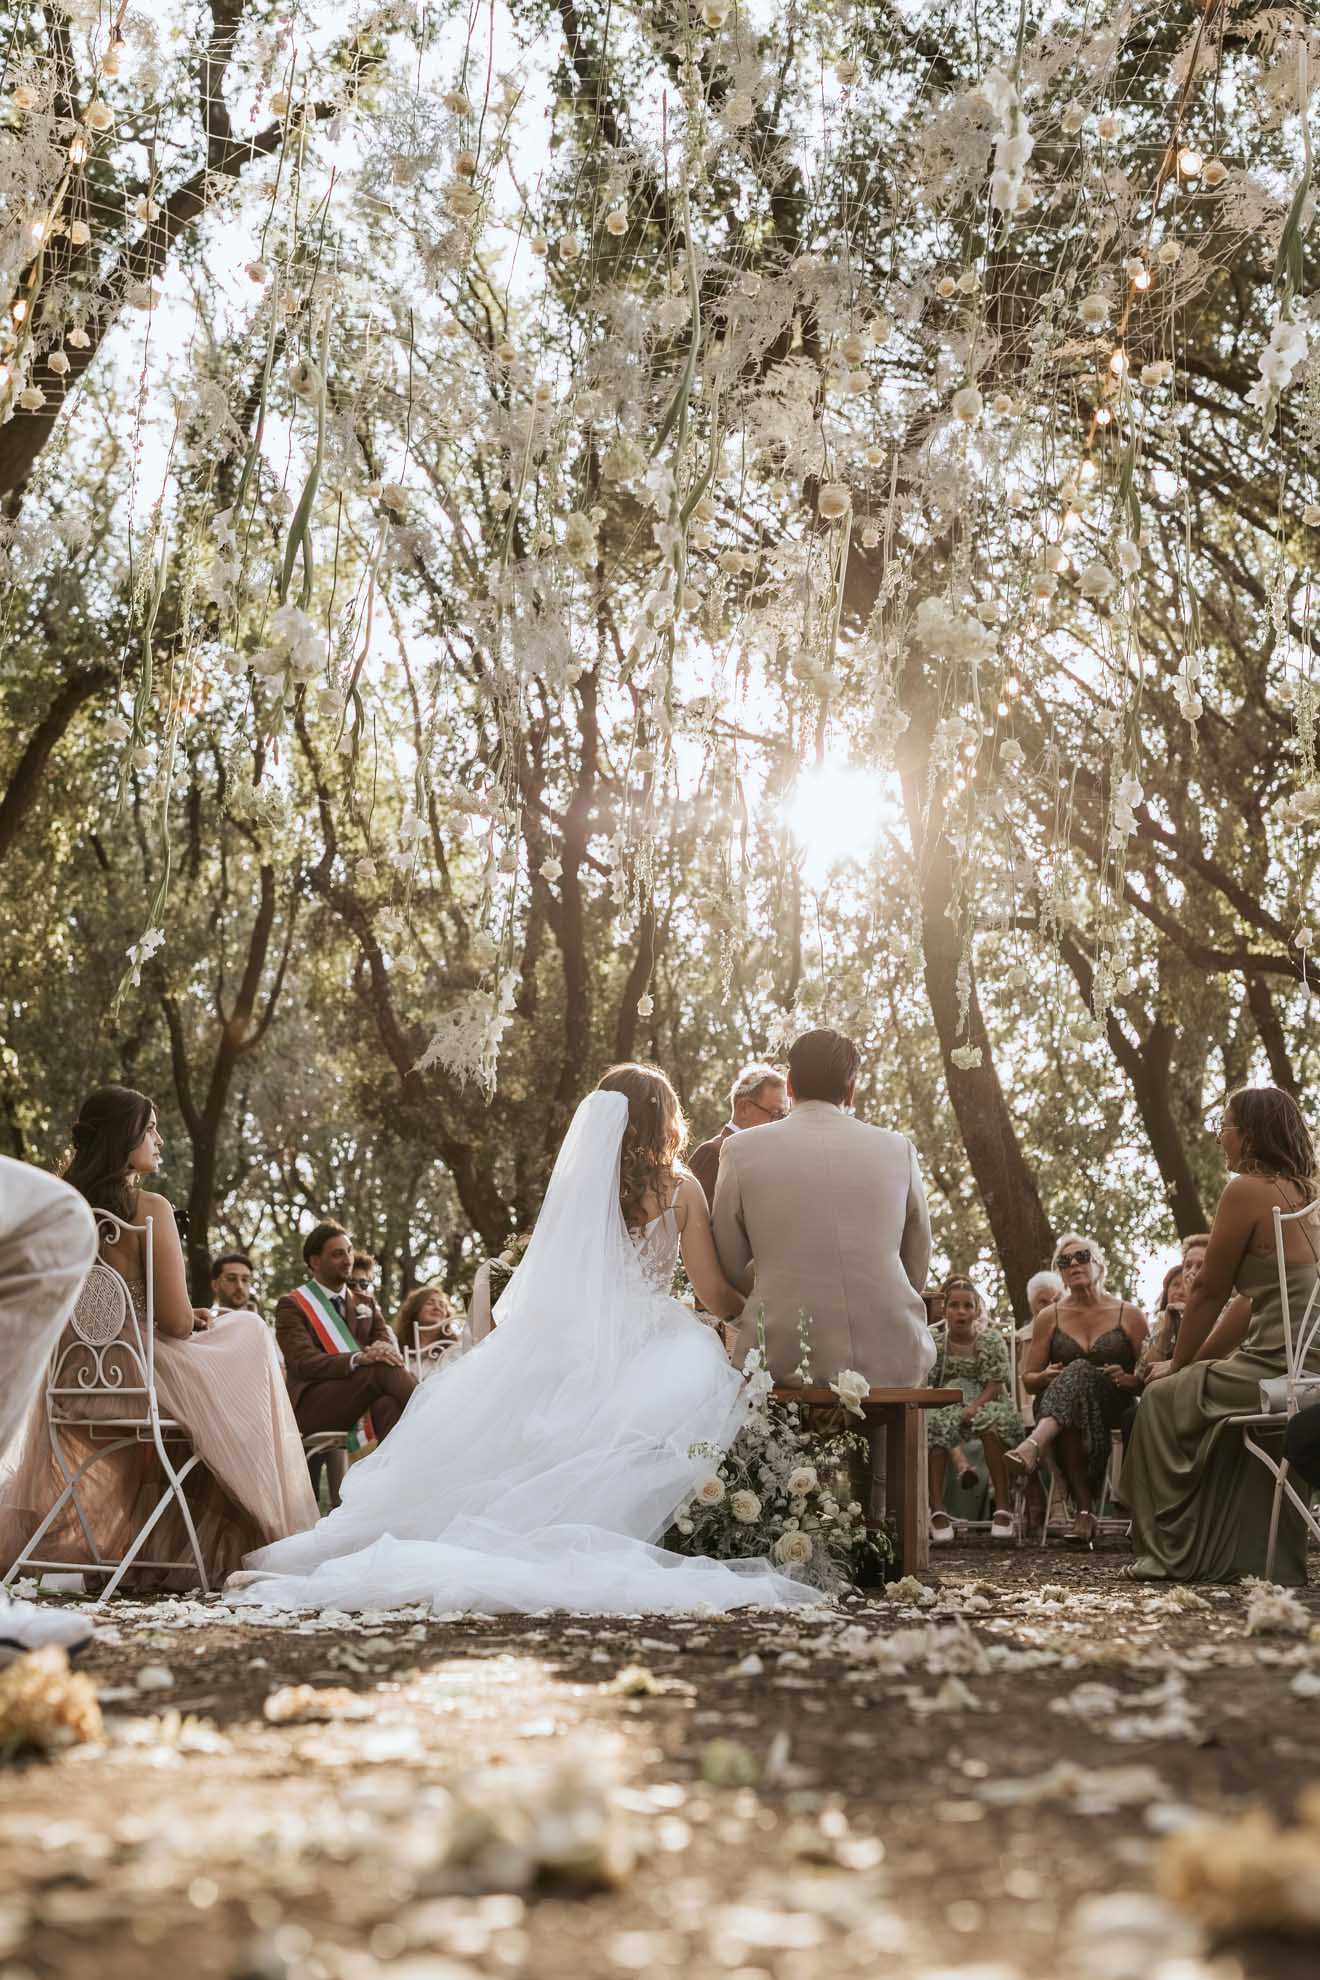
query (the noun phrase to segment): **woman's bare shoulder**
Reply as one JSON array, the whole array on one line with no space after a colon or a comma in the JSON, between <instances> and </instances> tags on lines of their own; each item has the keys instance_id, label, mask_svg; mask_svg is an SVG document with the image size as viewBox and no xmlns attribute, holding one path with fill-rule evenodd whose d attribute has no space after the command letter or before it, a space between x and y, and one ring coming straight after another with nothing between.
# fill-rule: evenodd
<instances>
[{"instance_id":1,"label":"woman's bare shoulder","mask_svg":"<svg viewBox=\"0 0 1320 1980\"><path fill-rule=\"evenodd\" d=\"M699 1181L689 1172L684 1171L679 1174L678 1184L671 1207L685 1219L690 1215L709 1216L705 1194Z\"/></svg>"},{"instance_id":2,"label":"woman's bare shoulder","mask_svg":"<svg viewBox=\"0 0 1320 1980\"><path fill-rule=\"evenodd\" d=\"M146 1217L150 1216L161 1225L175 1226L177 1221L174 1207L170 1201L162 1195L143 1190L138 1193L137 1204L137 1221L144 1221Z\"/></svg>"}]
</instances>

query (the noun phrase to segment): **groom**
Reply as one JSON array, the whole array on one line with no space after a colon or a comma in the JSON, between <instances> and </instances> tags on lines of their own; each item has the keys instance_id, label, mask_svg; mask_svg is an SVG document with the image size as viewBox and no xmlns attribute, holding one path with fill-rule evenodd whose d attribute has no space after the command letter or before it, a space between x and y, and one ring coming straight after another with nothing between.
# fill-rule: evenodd
<instances>
[{"instance_id":1,"label":"groom","mask_svg":"<svg viewBox=\"0 0 1320 1980\"><path fill-rule=\"evenodd\" d=\"M793 1106L786 1118L723 1143L712 1223L721 1266L733 1285L749 1294L733 1357L740 1366L764 1327L769 1370L778 1384L796 1384L802 1359L801 1332L807 1335L808 1383L825 1384L845 1368L859 1371L875 1387L922 1386L936 1355L921 1294L930 1260L931 1238L926 1200L912 1144L902 1135L857 1121L850 1113L860 1061L856 1044L835 1030L818 1029L798 1037L789 1054L788 1090Z\"/></svg>"}]
</instances>

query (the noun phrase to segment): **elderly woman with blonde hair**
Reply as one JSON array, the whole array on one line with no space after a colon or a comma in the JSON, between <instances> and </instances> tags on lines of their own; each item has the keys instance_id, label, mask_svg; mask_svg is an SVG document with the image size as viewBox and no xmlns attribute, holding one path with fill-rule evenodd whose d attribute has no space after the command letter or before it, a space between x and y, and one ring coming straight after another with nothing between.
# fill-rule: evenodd
<instances>
[{"instance_id":1,"label":"elderly woman with blonde hair","mask_svg":"<svg viewBox=\"0 0 1320 1980\"><path fill-rule=\"evenodd\" d=\"M1036 1398L1036 1426L1030 1435L1006 1456L1009 1464L1031 1477L1047 1450L1062 1472L1077 1513L1069 1540L1085 1548L1093 1545L1096 1527L1092 1502L1102 1489L1113 1431L1129 1428L1141 1384L1135 1368L1148 1328L1142 1308L1113 1296L1106 1289L1106 1260L1096 1241L1071 1232L1057 1243L1052 1267L1063 1278L1064 1296L1042 1307L1035 1320L1023 1372L1024 1388Z\"/></svg>"}]
</instances>

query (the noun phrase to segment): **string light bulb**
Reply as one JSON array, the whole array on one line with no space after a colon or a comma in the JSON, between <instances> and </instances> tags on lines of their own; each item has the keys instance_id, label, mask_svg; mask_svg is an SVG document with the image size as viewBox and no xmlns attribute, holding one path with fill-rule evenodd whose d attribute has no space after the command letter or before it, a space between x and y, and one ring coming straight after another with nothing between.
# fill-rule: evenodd
<instances>
[{"instance_id":1,"label":"string light bulb","mask_svg":"<svg viewBox=\"0 0 1320 1980\"><path fill-rule=\"evenodd\" d=\"M26 320L29 305L25 298L19 298L14 303L12 309L13 320L16 324L20 324Z\"/></svg>"},{"instance_id":2,"label":"string light bulb","mask_svg":"<svg viewBox=\"0 0 1320 1980\"><path fill-rule=\"evenodd\" d=\"M1118 348L1112 353L1109 363L1109 369L1115 376L1121 378L1129 368L1129 360L1123 348Z\"/></svg>"},{"instance_id":3,"label":"string light bulb","mask_svg":"<svg viewBox=\"0 0 1320 1980\"><path fill-rule=\"evenodd\" d=\"M88 147L86 139L79 133L73 139L70 145L68 155L70 164L77 166L84 164L88 156Z\"/></svg>"},{"instance_id":4,"label":"string light bulb","mask_svg":"<svg viewBox=\"0 0 1320 1980\"><path fill-rule=\"evenodd\" d=\"M1179 173L1188 180L1199 178L1203 170L1204 160L1200 152L1191 147L1184 147L1179 150L1177 161Z\"/></svg>"},{"instance_id":5,"label":"string light bulb","mask_svg":"<svg viewBox=\"0 0 1320 1980\"><path fill-rule=\"evenodd\" d=\"M1112 418L1109 408L1102 406L1096 410L1094 417L1096 425L1100 427L1108 426L1111 422Z\"/></svg>"},{"instance_id":6,"label":"string light bulb","mask_svg":"<svg viewBox=\"0 0 1320 1980\"><path fill-rule=\"evenodd\" d=\"M1021 691L1021 683L1015 675L1010 675L1005 684L1005 694L1011 698L1018 696Z\"/></svg>"},{"instance_id":7,"label":"string light bulb","mask_svg":"<svg viewBox=\"0 0 1320 1980\"><path fill-rule=\"evenodd\" d=\"M1143 292L1149 290L1152 284L1152 277L1150 271L1143 267L1133 278L1133 284L1136 289Z\"/></svg>"}]
</instances>

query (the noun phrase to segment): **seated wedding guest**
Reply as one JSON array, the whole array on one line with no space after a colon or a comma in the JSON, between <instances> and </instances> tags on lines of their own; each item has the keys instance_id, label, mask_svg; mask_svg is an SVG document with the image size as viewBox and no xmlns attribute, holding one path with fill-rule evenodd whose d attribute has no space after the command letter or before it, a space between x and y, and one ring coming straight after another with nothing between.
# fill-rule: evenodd
<instances>
[{"instance_id":1,"label":"seated wedding guest","mask_svg":"<svg viewBox=\"0 0 1320 1980\"><path fill-rule=\"evenodd\" d=\"M949 1448L947 1455L956 1477L960 1489L971 1492L976 1490L979 1484L979 1475L975 1467L967 1458L960 1445L956 1444ZM926 1310L927 1325L934 1331L944 1317L944 1296L942 1287L924 1290L921 1297Z\"/></svg>"},{"instance_id":2,"label":"seated wedding guest","mask_svg":"<svg viewBox=\"0 0 1320 1980\"><path fill-rule=\"evenodd\" d=\"M1288 1425L1284 1440L1284 1455L1288 1462L1312 1488L1320 1489L1320 1401L1298 1410Z\"/></svg>"},{"instance_id":3,"label":"seated wedding guest","mask_svg":"<svg viewBox=\"0 0 1320 1980\"><path fill-rule=\"evenodd\" d=\"M1173 1355L1182 1314L1196 1282L1209 1240L1209 1234L1197 1234L1185 1240L1181 1265L1173 1270L1181 1272L1184 1295L1174 1325L1156 1329L1160 1337L1157 1353L1154 1339L1144 1348L1138 1369L1144 1384L1171 1373ZM1219 1317L1244 1329L1250 1312L1250 1300L1235 1295L1225 1306Z\"/></svg>"},{"instance_id":4,"label":"seated wedding guest","mask_svg":"<svg viewBox=\"0 0 1320 1980\"><path fill-rule=\"evenodd\" d=\"M733 1134L783 1119L788 1110L787 1089L782 1071L768 1064L755 1063L746 1066L739 1072L730 1092L729 1119L716 1135L698 1145L693 1151L686 1166L702 1186L709 1207L713 1205L721 1151L724 1143Z\"/></svg>"},{"instance_id":5,"label":"seated wedding guest","mask_svg":"<svg viewBox=\"0 0 1320 1980\"><path fill-rule=\"evenodd\" d=\"M1072 1232L1059 1240L1053 1264L1066 1285L1063 1297L1039 1310L1024 1370L1024 1386L1035 1398L1036 1428L1007 1455L1008 1463L1033 1476L1047 1450L1061 1469L1076 1511L1069 1542L1086 1548L1093 1545L1096 1527L1091 1501L1100 1494L1109 1460L1111 1433L1129 1426L1140 1386L1135 1365L1148 1328L1141 1308L1110 1295L1105 1288L1105 1260L1097 1243Z\"/></svg>"},{"instance_id":6,"label":"seated wedding guest","mask_svg":"<svg viewBox=\"0 0 1320 1980\"><path fill-rule=\"evenodd\" d=\"M255 1310L252 1301L253 1268L250 1259L240 1251L234 1250L219 1254L213 1261L210 1270L210 1281L213 1299L212 1314Z\"/></svg>"},{"instance_id":7,"label":"seated wedding guest","mask_svg":"<svg viewBox=\"0 0 1320 1980\"><path fill-rule=\"evenodd\" d=\"M755 1132L727 1137L721 1153L712 1223L722 1271L747 1297L733 1358L741 1366L764 1325L768 1368L777 1383L800 1382L802 1316L807 1316L809 1380L826 1383L843 1369L859 1371L874 1386L912 1387L923 1384L935 1355L921 1295L929 1266L931 1242L928 1211L914 1147L904 1135L860 1122L850 1112L861 1059L855 1043L837 1031L821 1028L799 1036L789 1052L789 1114Z\"/></svg>"},{"instance_id":8,"label":"seated wedding guest","mask_svg":"<svg viewBox=\"0 0 1320 1980\"><path fill-rule=\"evenodd\" d=\"M1026 1297L1030 1315L1033 1322L1045 1306L1056 1303L1065 1293L1064 1282L1059 1273L1053 1270L1042 1270L1032 1275L1026 1286Z\"/></svg>"},{"instance_id":9,"label":"seated wedding guest","mask_svg":"<svg viewBox=\"0 0 1320 1980\"><path fill-rule=\"evenodd\" d=\"M441 1341L454 1339L452 1303L441 1287L423 1284L406 1295L399 1309L396 1325L397 1338L402 1349L423 1351Z\"/></svg>"},{"instance_id":10,"label":"seated wedding guest","mask_svg":"<svg viewBox=\"0 0 1320 1980\"><path fill-rule=\"evenodd\" d=\"M65 1177L91 1207L141 1227L149 1217L155 1324L154 1371L162 1415L181 1423L202 1463L184 1485L209 1576L218 1583L255 1544L305 1530L318 1515L271 1333L255 1313L234 1312L216 1327L208 1311L191 1307L175 1216L168 1200L142 1186L159 1167L163 1144L152 1102L134 1090L110 1085L89 1094L73 1127L73 1152ZM165 1486L150 1442L98 1456L78 1488L81 1508L99 1552L109 1560L123 1555ZM28 1416L16 1467L0 1489L0 1571L12 1562L60 1495L65 1481L48 1436L43 1397L39 1395ZM146 1257L144 1232L105 1225L98 1255L122 1277L140 1330L145 1316ZM43 1555L84 1563L88 1544L75 1506L68 1505L41 1542ZM185 1561L190 1554L182 1517L172 1504L154 1528L146 1551L161 1558ZM61 1341L61 1381L72 1387L94 1371L93 1357L69 1325ZM66 1456L79 1465L97 1449L92 1436L71 1428L61 1432ZM190 1572L143 1569L132 1577L137 1584L189 1585ZM122 1401L92 1394L87 1401L87 1421L124 1411ZM141 1375L125 1347L120 1366L124 1382L141 1381Z\"/></svg>"},{"instance_id":11,"label":"seated wedding guest","mask_svg":"<svg viewBox=\"0 0 1320 1980\"><path fill-rule=\"evenodd\" d=\"M942 1285L944 1318L933 1330L937 1358L928 1381L933 1388L955 1387L962 1392L963 1402L927 1412L929 1455L930 1537L933 1544L950 1544L954 1537L953 1523L943 1506L946 1458L967 1437L981 1440L995 1505L990 1534L996 1541L1013 1541L1015 1528L1005 1456L1007 1447L1021 1439L1023 1424L1011 1397L1012 1371L1008 1347L1003 1335L991 1324L984 1300L968 1278L955 1274Z\"/></svg>"},{"instance_id":12,"label":"seated wedding guest","mask_svg":"<svg viewBox=\"0 0 1320 1980\"><path fill-rule=\"evenodd\" d=\"M400 1348L374 1300L351 1286L355 1248L342 1226L330 1220L317 1225L302 1245L310 1277L303 1286L282 1296L276 1306L275 1327L286 1368L289 1396L303 1436L322 1431L345 1431L354 1445L383 1439L395 1425L416 1388L414 1379L404 1366Z\"/></svg>"},{"instance_id":13,"label":"seated wedding guest","mask_svg":"<svg viewBox=\"0 0 1320 1980\"><path fill-rule=\"evenodd\" d=\"M0 1462L38 1394L46 1366L94 1259L97 1235L87 1206L77 1192L33 1166L0 1156ZM0 1668L24 1652L51 1644L75 1653L91 1640L93 1631L85 1617L65 1609L12 1600L0 1589Z\"/></svg>"},{"instance_id":14,"label":"seated wedding guest","mask_svg":"<svg viewBox=\"0 0 1320 1980\"><path fill-rule=\"evenodd\" d=\"M1187 1292L1183 1265L1179 1263L1167 1270L1162 1284L1152 1329L1138 1359L1137 1371L1144 1385L1154 1364L1170 1360L1175 1346Z\"/></svg>"},{"instance_id":15,"label":"seated wedding guest","mask_svg":"<svg viewBox=\"0 0 1320 1980\"><path fill-rule=\"evenodd\" d=\"M1020 1388L1027 1353L1034 1330L1035 1320L1044 1307L1055 1303L1066 1292L1063 1282L1057 1271L1043 1270L1032 1275L1027 1281L1025 1292L1030 1318L1027 1323L1015 1330L1016 1355Z\"/></svg>"},{"instance_id":16,"label":"seated wedding guest","mask_svg":"<svg viewBox=\"0 0 1320 1980\"><path fill-rule=\"evenodd\" d=\"M1232 1177L1221 1194L1205 1254L1186 1305L1169 1374L1154 1370L1134 1423L1119 1494L1132 1515L1135 1559L1129 1571L1136 1579L1223 1582L1264 1574L1275 1481L1227 1422L1231 1417L1260 1409L1260 1381L1285 1374L1286 1356L1273 1211L1295 1212L1320 1197L1320 1177L1312 1134L1294 1098L1271 1086L1239 1089L1228 1097L1216 1137ZM1314 1294L1320 1266L1320 1217L1282 1226L1290 1308L1300 1314ZM1285 1586L1306 1584L1305 1525L1285 1498L1271 1578ZM1320 1374L1319 1342L1308 1356L1307 1373Z\"/></svg>"}]
</instances>

